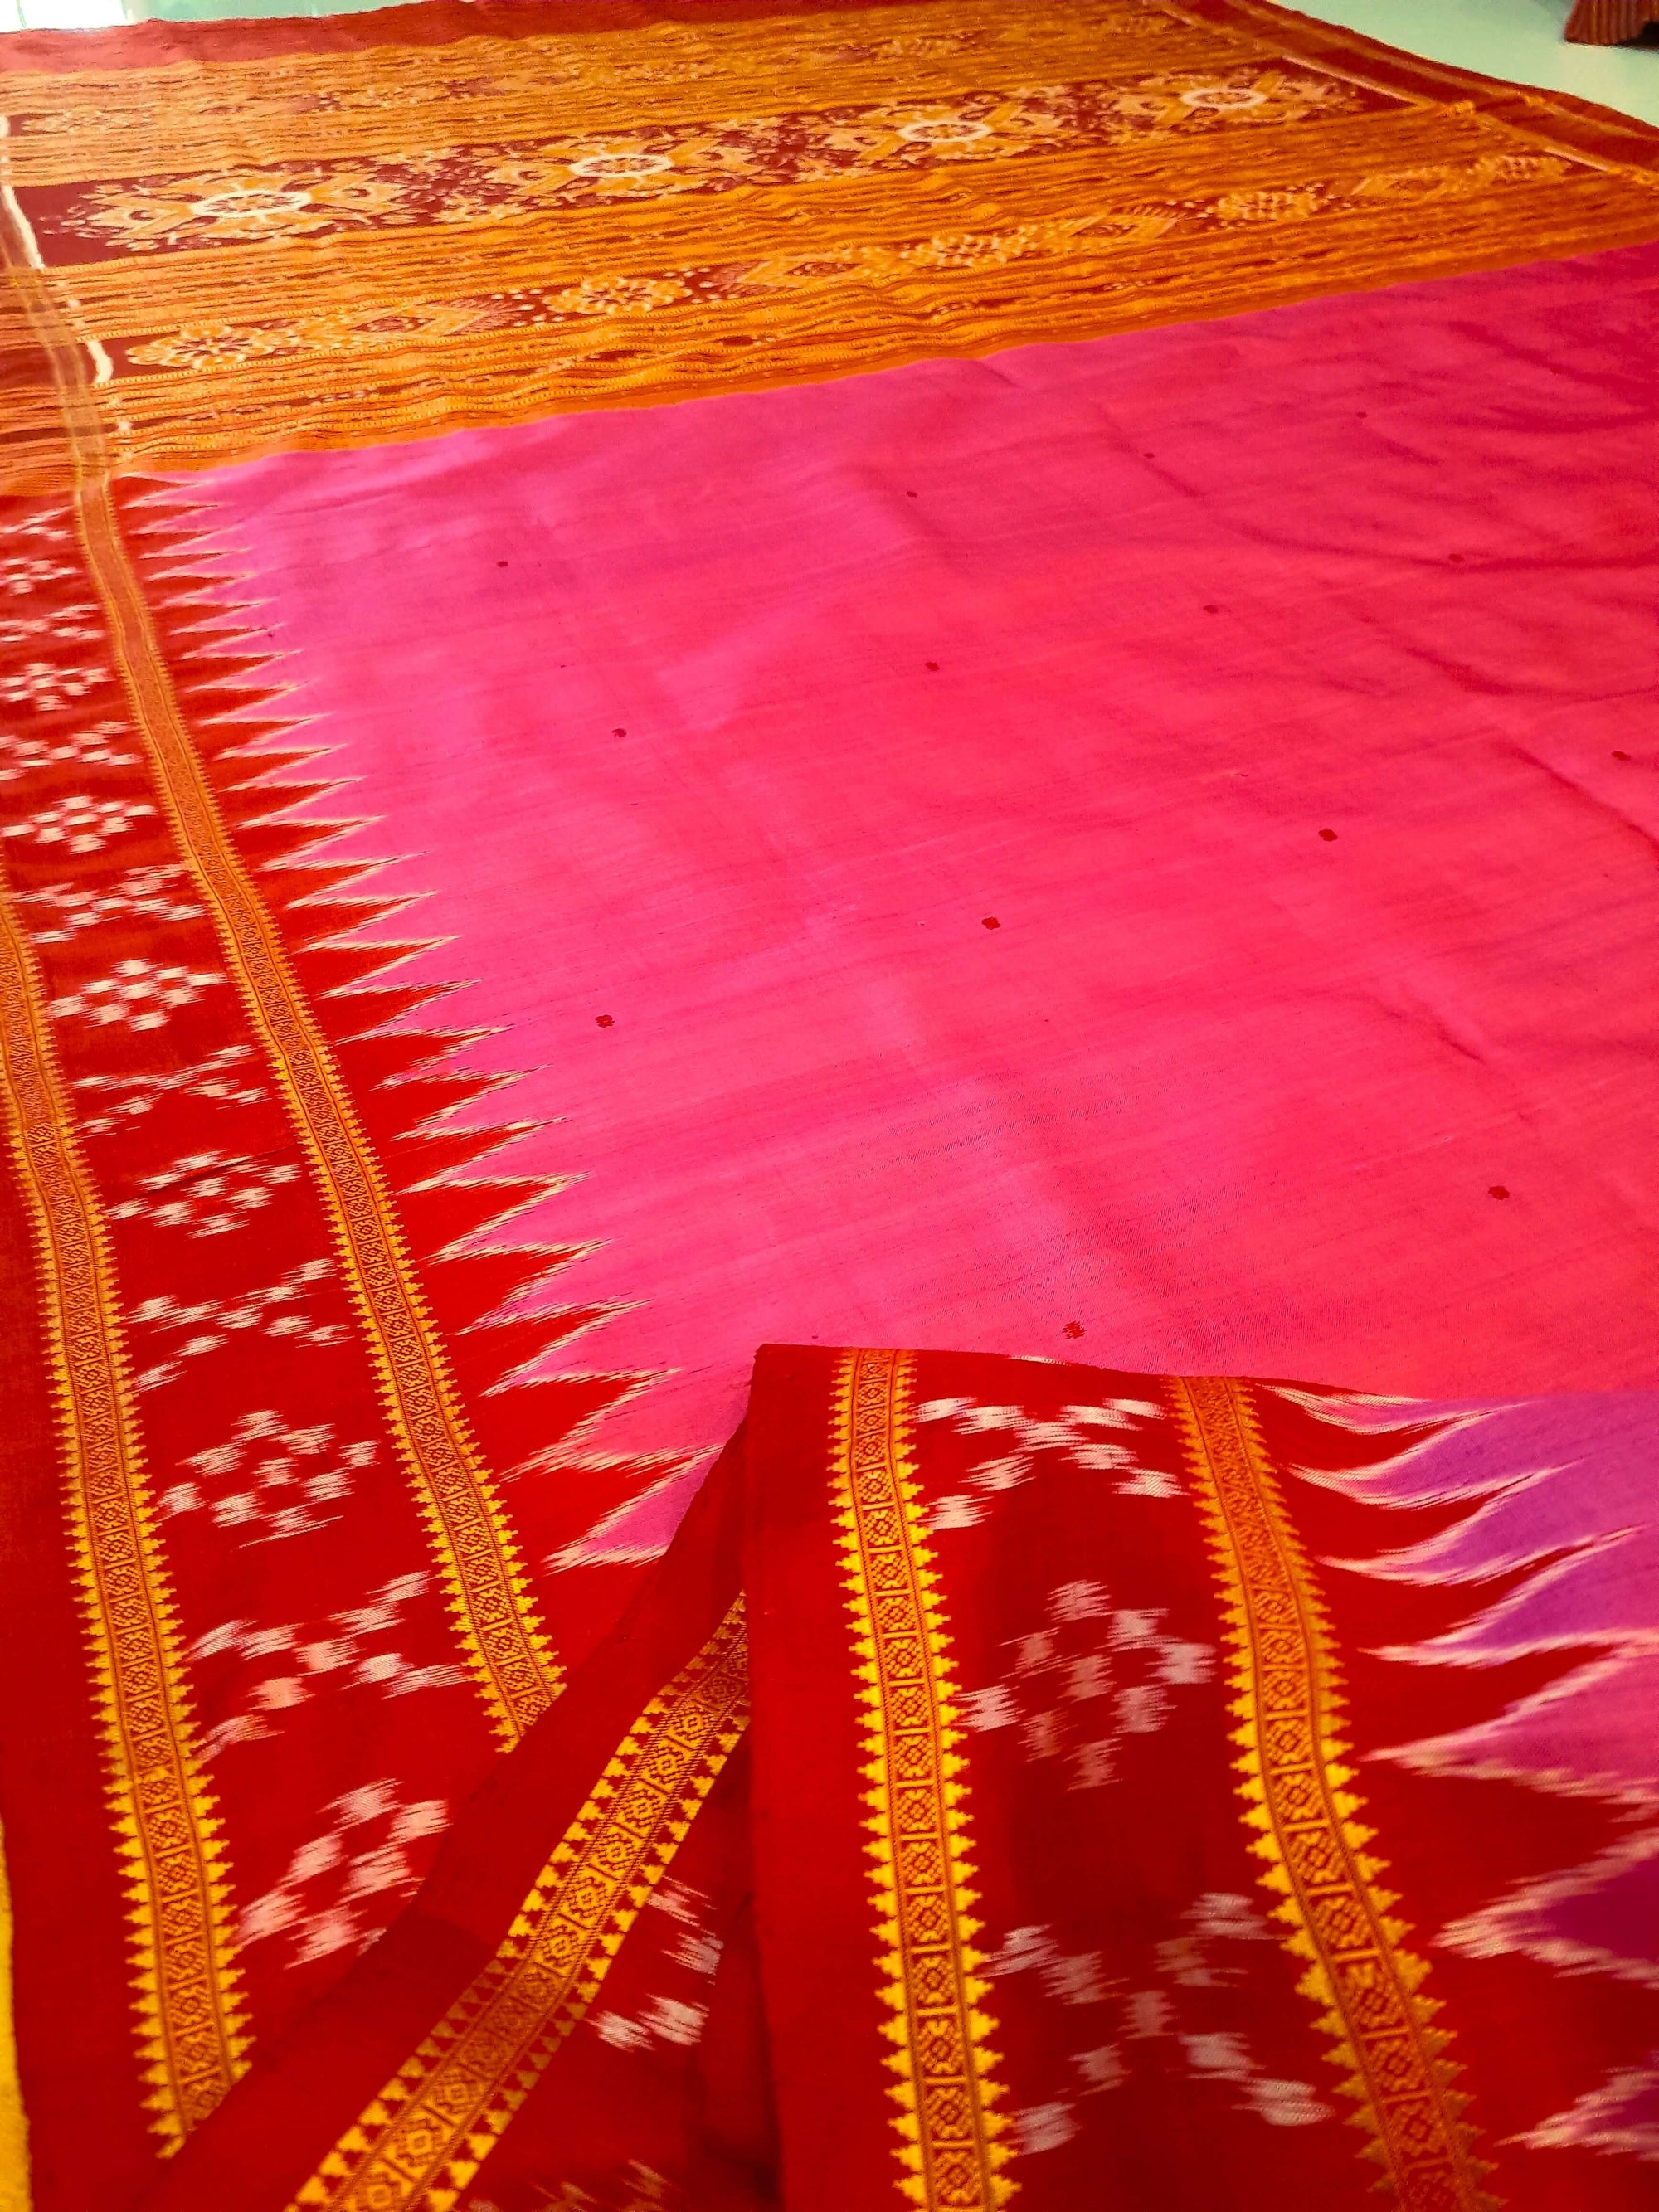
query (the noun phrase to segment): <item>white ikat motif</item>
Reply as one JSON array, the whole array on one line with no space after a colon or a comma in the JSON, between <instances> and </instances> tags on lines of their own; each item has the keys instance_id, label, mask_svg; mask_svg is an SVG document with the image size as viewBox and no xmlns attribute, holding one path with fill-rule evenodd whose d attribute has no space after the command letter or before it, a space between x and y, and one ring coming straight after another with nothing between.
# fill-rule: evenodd
<instances>
[{"instance_id":1,"label":"white ikat motif","mask_svg":"<svg viewBox=\"0 0 1659 2212\"><path fill-rule=\"evenodd\" d=\"M441 1833L447 1824L447 1805L442 1799L403 1800L398 1783L382 1778L346 1793L324 1808L331 1817L327 1826L295 1851L282 1879L273 1888L251 1901L240 1917L239 1936L244 1946L284 1935L291 1965L304 1964L341 1951L362 1952L378 1936L419 1883L429 1852L412 1862L410 1848Z\"/></svg>"},{"instance_id":2,"label":"white ikat motif","mask_svg":"<svg viewBox=\"0 0 1659 2212\"><path fill-rule=\"evenodd\" d=\"M43 848L62 846L67 852L82 854L98 853L119 837L132 834L140 823L155 818L155 809L145 801L130 798L101 798L88 793L76 793L58 800L0 828L0 835L9 839L21 839Z\"/></svg>"},{"instance_id":3,"label":"white ikat motif","mask_svg":"<svg viewBox=\"0 0 1659 2212\"><path fill-rule=\"evenodd\" d=\"M373 1467L380 1448L374 1439L339 1444L331 1422L292 1427L275 1411L265 1409L241 1415L228 1441L183 1460L190 1476L161 1492L161 1511L168 1516L206 1510L216 1526L245 1531L244 1543L269 1542L309 1533L339 1516L325 1510L350 1496L356 1479Z\"/></svg>"},{"instance_id":4,"label":"white ikat motif","mask_svg":"<svg viewBox=\"0 0 1659 2212\"><path fill-rule=\"evenodd\" d=\"M238 1620L225 1622L191 1646L191 1657L199 1664L228 1652L261 1671L236 1711L211 1723L204 1739L210 1758L234 1744L257 1741L273 1733L279 1716L328 1691L369 1688L392 1697L466 1686L465 1672L449 1663L415 1666L393 1647L409 1607L430 1595L430 1578L421 1571L390 1579L364 1606L348 1608L309 1623L262 1625Z\"/></svg>"},{"instance_id":5,"label":"white ikat motif","mask_svg":"<svg viewBox=\"0 0 1659 2212\"><path fill-rule=\"evenodd\" d=\"M234 1232L246 1225L250 1217L270 1205L274 1192L301 1179L299 1165L212 1151L187 1156L170 1168L140 1180L142 1195L109 1206L111 1219L142 1219L200 1238Z\"/></svg>"},{"instance_id":6,"label":"white ikat motif","mask_svg":"<svg viewBox=\"0 0 1659 2212\"><path fill-rule=\"evenodd\" d=\"M303 1263L274 1285L229 1299L182 1304L166 1293L141 1301L130 1316L134 1328L183 1336L170 1358L137 1374L137 1386L142 1392L175 1381L184 1370L183 1362L218 1351L238 1334L250 1331L299 1344L329 1347L346 1340L348 1332L343 1323L319 1321L312 1307L311 1297L319 1285L334 1276L333 1264L325 1258Z\"/></svg>"},{"instance_id":7,"label":"white ikat motif","mask_svg":"<svg viewBox=\"0 0 1659 2212\"><path fill-rule=\"evenodd\" d=\"M132 957L118 963L112 973L52 1002L51 1012L58 1019L79 1018L100 1026L119 1025L139 1032L166 1027L175 1012L197 1002L207 990L225 981L222 975Z\"/></svg>"},{"instance_id":8,"label":"white ikat motif","mask_svg":"<svg viewBox=\"0 0 1659 2212\"><path fill-rule=\"evenodd\" d=\"M926 1400L915 1409L918 1424L948 1422L962 1435L995 1437L999 1444L968 1474L966 1489L937 1499L927 1512L928 1525L935 1533L975 1525L984 1519L997 1495L1030 1481L1043 1455L1055 1455L1084 1472L1117 1476L1114 1487L1121 1494L1164 1498L1179 1495L1177 1481L1164 1470L1141 1465L1133 1438L1140 1425L1164 1419L1163 1408L1148 1401L1125 1400L1065 1407L1057 1415L1036 1417L1019 1407L991 1405L964 1397Z\"/></svg>"}]
</instances>

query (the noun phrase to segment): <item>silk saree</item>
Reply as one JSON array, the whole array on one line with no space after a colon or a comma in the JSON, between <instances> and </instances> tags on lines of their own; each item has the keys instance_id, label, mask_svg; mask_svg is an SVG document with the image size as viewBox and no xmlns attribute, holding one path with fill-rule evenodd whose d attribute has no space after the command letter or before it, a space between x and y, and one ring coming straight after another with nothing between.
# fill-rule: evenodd
<instances>
[{"instance_id":1,"label":"silk saree","mask_svg":"<svg viewBox=\"0 0 1659 2212\"><path fill-rule=\"evenodd\" d=\"M1657 1829L1604 1802L1616 1784L1651 1790L1653 1394L1445 1407L1274 1385L1118 1375L1050 1360L773 1348L761 1354L746 1421L617 1632L458 1824L411 1909L173 2160L151 2203L169 2208L432 2205L940 2205L1364 2203L1376 2187L1403 2207L1642 2203L1651 2185L1628 2153L1650 2139L1653 2081L1634 2057L1652 2002L1607 2001L1607 1977L1650 1982ZM1587 2060L1603 2079L1574 2099Z\"/></svg>"},{"instance_id":2,"label":"silk saree","mask_svg":"<svg viewBox=\"0 0 1659 2212\"><path fill-rule=\"evenodd\" d=\"M1379 2179L1410 2204L1637 2204L1655 2154L1651 1803L1635 1688L1655 1620L1639 1431L1652 1364L1654 422L1659 140L1626 118L1426 64L1252 0L876 0L870 5L492 0L354 17L6 40L0 327L0 1063L6 1097L0 1743L21 2112L39 2212L167 2204L984 2203L1292 2188L1344 2203ZM1267 1616L1216 1567L1224 1470L1241 1455L1297 1626L1304 1753L1339 1901L1401 2042L1370 2051L1265 1769ZM892 1512L931 1734L876 1738L900 1705L837 1436L882 1374ZM932 1759L938 1867L925 1960L878 1832L905 1759ZM1226 1385L1224 1448L1189 1376L1334 1377L1340 1389ZM840 1345L969 1347L860 1363ZM611 1820L664 1760L656 1811Z\"/></svg>"}]
</instances>

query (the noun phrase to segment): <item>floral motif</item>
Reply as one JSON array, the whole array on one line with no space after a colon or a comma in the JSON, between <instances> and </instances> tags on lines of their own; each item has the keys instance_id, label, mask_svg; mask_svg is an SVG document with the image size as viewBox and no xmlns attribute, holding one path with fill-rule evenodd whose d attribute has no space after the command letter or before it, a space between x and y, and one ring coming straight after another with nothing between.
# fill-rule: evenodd
<instances>
[{"instance_id":1,"label":"floral motif","mask_svg":"<svg viewBox=\"0 0 1659 2212\"><path fill-rule=\"evenodd\" d=\"M64 846L70 854L100 853L114 839L131 834L141 821L154 817L155 809L146 802L126 799L101 799L87 794L75 794L46 806L33 815L0 828L0 836L24 839L39 847Z\"/></svg>"},{"instance_id":2,"label":"floral motif","mask_svg":"<svg viewBox=\"0 0 1659 2212\"><path fill-rule=\"evenodd\" d=\"M1179 1484L1161 1468L1142 1465L1136 1446L1136 1431L1163 1418L1162 1409L1150 1401L1126 1400L1064 1407L1053 1417L1035 1417L1018 1407L990 1405L963 1397L925 1401L915 1409L917 1424L949 1422L965 1436L1004 1437L1006 1443L969 1469L964 1490L934 1499L927 1517L933 1533L973 1526L982 1520L997 1496L1031 1480L1042 1455L1056 1454L1086 1473L1119 1474L1115 1486L1120 1494L1164 1498L1179 1495ZM1127 1437L1102 1431L1129 1432Z\"/></svg>"},{"instance_id":3,"label":"floral motif","mask_svg":"<svg viewBox=\"0 0 1659 2212\"><path fill-rule=\"evenodd\" d=\"M1125 1739L1158 1733L1171 1717L1175 1691L1211 1680L1217 1660L1214 1647L1170 1636L1164 1628L1163 1610L1118 1606L1099 1583L1079 1579L1051 1592L1043 1625L1013 1640L1014 1666L1006 1680L961 1697L964 1725L981 1733L1016 1726L1029 1760L1063 1760L1068 1790L1088 1790L1114 1784Z\"/></svg>"},{"instance_id":4,"label":"floral motif","mask_svg":"<svg viewBox=\"0 0 1659 2212\"><path fill-rule=\"evenodd\" d=\"M1072 146L1341 112L1366 103L1359 89L1337 78L1248 61L1228 71L1155 73L1126 86L1120 79L964 93L939 102L894 102L485 145L451 146L398 155L104 182L88 188L64 218L73 234L131 252L304 238L370 227L483 222L608 200L836 179L944 161L1000 160Z\"/></svg>"},{"instance_id":5,"label":"floral motif","mask_svg":"<svg viewBox=\"0 0 1659 2212\"><path fill-rule=\"evenodd\" d=\"M249 1215L269 1206L275 1190L299 1180L301 1169L290 1161L272 1163L213 1151L185 1157L172 1168L142 1179L139 1187L145 1195L111 1205L108 1213L112 1219L148 1219L162 1227L182 1228L194 1238L228 1234L244 1226Z\"/></svg>"},{"instance_id":6,"label":"floral motif","mask_svg":"<svg viewBox=\"0 0 1659 2212\"><path fill-rule=\"evenodd\" d=\"M137 766L140 757L137 753L118 750L114 740L131 735L127 724L117 720L105 720L82 731L43 737L24 736L10 731L0 731L0 783L9 782L38 769L63 765Z\"/></svg>"},{"instance_id":7,"label":"floral motif","mask_svg":"<svg viewBox=\"0 0 1659 2212\"><path fill-rule=\"evenodd\" d=\"M153 1112L164 1098L178 1093L232 1106L262 1103L270 1096L265 1086L249 1079L255 1056L251 1046L240 1043L222 1047L203 1060L179 1069L120 1076L99 1074L76 1078L74 1089L106 1101L106 1110L89 1115L81 1124L82 1135L107 1135Z\"/></svg>"},{"instance_id":8,"label":"floral motif","mask_svg":"<svg viewBox=\"0 0 1659 2212\"><path fill-rule=\"evenodd\" d=\"M240 1417L228 1440L184 1460L189 1476L164 1491L159 1501L162 1513L171 1516L206 1510L216 1527L251 1529L244 1543L273 1541L311 1532L339 1517L319 1510L349 1496L356 1477L373 1467L380 1448L374 1439L340 1445L330 1422L292 1427L275 1410L263 1409Z\"/></svg>"},{"instance_id":9,"label":"floral motif","mask_svg":"<svg viewBox=\"0 0 1659 2212\"><path fill-rule=\"evenodd\" d=\"M1095 252L1223 228L1304 222L1340 206L1392 197L1469 198L1498 184L1542 181L1565 173L1566 164L1549 156L1493 156L1431 172L1382 172L1359 179L1309 179L1291 187L1256 187L1019 222L989 230L939 232L915 239L847 243L838 249L609 275L592 274L563 287L522 285L436 300L409 299L344 307L332 313L238 324L186 325L128 346L132 366L224 374L265 360L391 345L401 340L438 341L652 315L684 306L741 299L760 305L824 280L884 285L923 273L1006 269L1025 261L1053 264L1075 251ZM531 168L509 164L512 177L527 186Z\"/></svg>"},{"instance_id":10,"label":"floral motif","mask_svg":"<svg viewBox=\"0 0 1659 2212\"><path fill-rule=\"evenodd\" d=\"M66 580L77 573L71 565L39 556L9 556L0 559L0 591L10 596L27 596L49 584ZM61 533L54 532L48 534L55 537Z\"/></svg>"},{"instance_id":11,"label":"floral motif","mask_svg":"<svg viewBox=\"0 0 1659 2212\"><path fill-rule=\"evenodd\" d=\"M4 526L3 535L17 538L32 538L45 544L65 544L70 537L69 511L63 507L32 515L24 520Z\"/></svg>"},{"instance_id":12,"label":"floral motif","mask_svg":"<svg viewBox=\"0 0 1659 2212\"><path fill-rule=\"evenodd\" d=\"M65 667L38 659L0 674L0 702L13 705L28 705L40 713L62 709L110 680L110 671L101 666Z\"/></svg>"},{"instance_id":13,"label":"floral motif","mask_svg":"<svg viewBox=\"0 0 1659 2212\"><path fill-rule=\"evenodd\" d=\"M201 918L204 910L189 899L181 898L174 886L185 879L185 869L175 863L127 870L112 890L100 890L59 884L13 895L20 905L43 908L53 917L53 927L35 927L30 933L36 944L65 943L85 930L114 920L167 923Z\"/></svg>"},{"instance_id":14,"label":"floral motif","mask_svg":"<svg viewBox=\"0 0 1659 2212\"><path fill-rule=\"evenodd\" d=\"M165 1027L174 1012L195 1003L207 989L225 981L222 975L137 957L118 961L111 975L88 981L77 991L52 1001L50 1012L59 1019L78 1018L102 1026L118 1024L140 1031Z\"/></svg>"},{"instance_id":15,"label":"floral motif","mask_svg":"<svg viewBox=\"0 0 1659 2212\"><path fill-rule=\"evenodd\" d=\"M220 1350L239 1334L252 1331L297 1344L324 1347L342 1344L348 1332L340 1322L319 1320L312 1309L312 1298L335 1275L331 1263L325 1258L302 1263L276 1284L227 1300L210 1299L185 1305L166 1293L141 1301L131 1316L135 1328L156 1329L183 1340L175 1345L175 1356L140 1372L135 1381L143 1392L172 1382L184 1371L181 1362Z\"/></svg>"},{"instance_id":16,"label":"floral motif","mask_svg":"<svg viewBox=\"0 0 1659 2212\"><path fill-rule=\"evenodd\" d=\"M68 642L88 642L98 641L104 635L100 625L94 619L97 610L89 605L76 605L39 615L0 619L0 649L23 647L32 640L54 638Z\"/></svg>"},{"instance_id":17,"label":"floral motif","mask_svg":"<svg viewBox=\"0 0 1659 2212\"><path fill-rule=\"evenodd\" d=\"M1090 2124L1090 2100L1127 2088L1148 2064L1165 2073L1173 2064L1239 2112L1276 2128L1314 2126L1336 2117L1312 2083L1267 2075L1255 2059L1249 2036L1237 2024L1245 2009L1226 1995L1246 1983L1249 1956L1232 1947L1270 1945L1273 1936L1254 1900L1237 1893L1208 1892L1200 1895L1174 1923L1175 1932L1152 1942L1128 1986L1108 1976L1098 1951L1066 1953L1050 1925L1024 1925L1011 1929L988 1969L995 1983L1024 1975L1042 1991L1066 2042L1108 2036L1070 2054L1071 2079L1051 2080L1049 2098L1012 2115L1024 2157L1060 2147Z\"/></svg>"},{"instance_id":18,"label":"floral motif","mask_svg":"<svg viewBox=\"0 0 1659 2212\"><path fill-rule=\"evenodd\" d=\"M410 1847L441 1833L447 1822L447 1805L437 1798L404 1802L397 1784L384 1778L344 1794L325 1808L332 1817L325 1830L296 1849L282 1879L273 1889L252 1900L242 1915L240 1935L245 1946L283 1933L290 1939L292 1964L303 1964L339 1951L361 1951L381 1931L398 1904L415 1890L429 1852L411 1863Z\"/></svg>"}]
</instances>

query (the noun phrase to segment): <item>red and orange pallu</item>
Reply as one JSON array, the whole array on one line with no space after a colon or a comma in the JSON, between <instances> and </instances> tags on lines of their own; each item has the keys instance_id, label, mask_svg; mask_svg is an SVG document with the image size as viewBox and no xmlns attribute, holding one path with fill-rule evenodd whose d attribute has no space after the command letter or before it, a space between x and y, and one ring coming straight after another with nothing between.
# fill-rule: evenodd
<instances>
[{"instance_id":1,"label":"red and orange pallu","mask_svg":"<svg viewBox=\"0 0 1659 2212\"><path fill-rule=\"evenodd\" d=\"M1431 67L1251 0L532 1L5 43L0 145L0 1059L7 1109L0 1735L16 2069L0 2060L6 2211L623 2208L1360 2203L1620 2211L1651 2202L1659 2138L1653 1242L1655 390L1659 139L1617 116Z\"/></svg>"}]
</instances>

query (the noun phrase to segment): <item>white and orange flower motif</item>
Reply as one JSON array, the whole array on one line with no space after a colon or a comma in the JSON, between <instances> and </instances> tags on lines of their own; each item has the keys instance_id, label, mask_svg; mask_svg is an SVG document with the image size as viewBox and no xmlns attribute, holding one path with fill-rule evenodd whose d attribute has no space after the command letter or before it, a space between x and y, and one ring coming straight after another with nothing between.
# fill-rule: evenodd
<instances>
[{"instance_id":1,"label":"white and orange flower motif","mask_svg":"<svg viewBox=\"0 0 1659 2212\"><path fill-rule=\"evenodd\" d=\"M10 705L28 705L39 713L62 709L110 680L108 670L100 666L67 667L38 659L0 674L0 702Z\"/></svg>"},{"instance_id":2,"label":"white and orange flower motif","mask_svg":"<svg viewBox=\"0 0 1659 2212\"><path fill-rule=\"evenodd\" d=\"M95 187L76 210L71 226L80 235L116 241L128 252L143 252L204 239L218 243L251 243L337 228L343 221L365 222L396 217L409 196L406 180L372 165L285 171L248 170L170 179L159 186L129 181Z\"/></svg>"},{"instance_id":3,"label":"white and orange flower motif","mask_svg":"<svg viewBox=\"0 0 1659 2212\"><path fill-rule=\"evenodd\" d=\"M0 591L12 596L27 596L51 583L65 580L76 573L72 565L40 556L9 556L0 559Z\"/></svg>"},{"instance_id":4,"label":"white and orange flower motif","mask_svg":"<svg viewBox=\"0 0 1659 2212\"><path fill-rule=\"evenodd\" d=\"M69 853L88 854L102 851L112 841L132 833L141 822L154 817L155 809L146 802L126 798L105 799L82 793L69 796L0 829L0 836L27 839L32 845L47 848L62 844Z\"/></svg>"},{"instance_id":5,"label":"white and orange flower motif","mask_svg":"<svg viewBox=\"0 0 1659 2212\"><path fill-rule=\"evenodd\" d=\"M196 1002L210 988L224 981L223 975L132 957L118 963L110 975L88 981L80 990L52 1000L50 1012L58 1019L80 1018L100 1026L119 1025L140 1031L165 1027L176 1012Z\"/></svg>"},{"instance_id":6,"label":"white and orange flower motif","mask_svg":"<svg viewBox=\"0 0 1659 2212\"><path fill-rule=\"evenodd\" d=\"M107 719L81 731L42 737L24 736L10 731L0 731L0 784L14 781L35 770L62 765L131 766L137 763L138 755L118 750L116 741L131 734L126 723Z\"/></svg>"}]
</instances>

